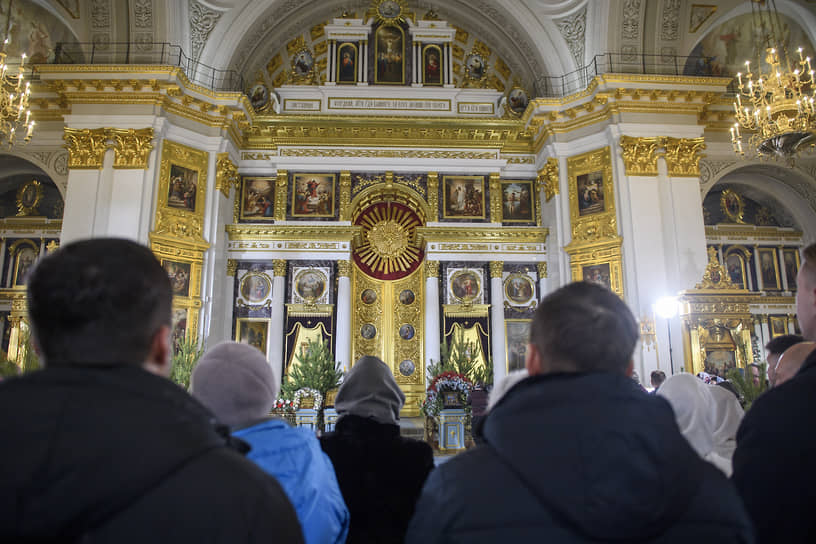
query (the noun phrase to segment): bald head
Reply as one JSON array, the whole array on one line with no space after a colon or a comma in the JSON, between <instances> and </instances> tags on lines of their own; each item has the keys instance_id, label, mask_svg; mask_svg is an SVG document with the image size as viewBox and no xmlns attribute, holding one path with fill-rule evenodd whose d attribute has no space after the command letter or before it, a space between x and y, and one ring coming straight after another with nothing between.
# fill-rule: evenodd
<instances>
[{"instance_id":1,"label":"bald head","mask_svg":"<svg viewBox=\"0 0 816 544\"><path fill-rule=\"evenodd\" d=\"M816 343L812 342L802 342L791 347L786 350L779 359L776 370L775 377L775 386L778 386L793 378L809 355L816 349Z\"/></svg>"},{"instance_id":2,"label":"bald head","mask_svg":"<svg viewBox=\"0 0 816 544\"><path fill-rule=\"evenodd\" d=\"M804 338L811 341L816 340L816 244L811 244L803 249L801 266L797 275L797 291L796 296L797 316Z\"/></svg>"}]
</instances>

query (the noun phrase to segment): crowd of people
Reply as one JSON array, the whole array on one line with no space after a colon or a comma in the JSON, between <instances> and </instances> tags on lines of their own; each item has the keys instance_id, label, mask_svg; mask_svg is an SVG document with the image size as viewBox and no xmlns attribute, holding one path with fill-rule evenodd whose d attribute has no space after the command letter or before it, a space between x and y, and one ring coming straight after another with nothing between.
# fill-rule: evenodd
<instances>
[{"instance_id":1,"label":"crowd of people","mask_svg":"<svg viewBox=\"0 0 816 544\"><path fill-rule=\"evenodd\" d=\"M633 379L633 354L639 334L638 324L624 301L603 286L578 281L544 296L535 312L524 369L511 373L493 389L486 414L473 429L476 446L435 467L430 445L400 436L399 415L406 399L387 366L376 357L362 357L346 375L334 401L339 417L335 431L319 436L269 416L279 390L280 377L257 348L229 341L209 348L193 371L190 394L169 381L172 283L149 249L126 240L96 239L71 243L38 261L28 281L29 318L44 370L0 382L0 432L5 440L0 461L0 542L146 542L471 543L539 541L560 542L811 542L816 536L811 461L816 453L816 441L806 433L816 414L816 258L816 244L806 247L797 281L797 313L804 335L778 338L767 344L769 389L745 413L733 388L688 374L651 373L651 394Z\"/></svg>"}]
</instances>

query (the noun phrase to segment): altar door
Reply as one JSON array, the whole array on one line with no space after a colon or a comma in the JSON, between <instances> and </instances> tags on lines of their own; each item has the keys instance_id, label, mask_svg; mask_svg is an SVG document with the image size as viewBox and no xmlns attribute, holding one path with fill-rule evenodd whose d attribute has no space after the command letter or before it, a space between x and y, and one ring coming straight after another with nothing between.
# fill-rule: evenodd
<instances>
[{"instance_id":1,"label":"altar door","mask_svg":"<svg viewBox=\"0 0 816 544\"><path fill-rule=\"evenodd\" d=\"M373 355L383 360L393 373L397 382L407 397L402 413L403 418L419 416L419 403L424 395L425 385L424 350L424 267L420 266L411 274L398 280L379 280L366 275L355 263L353 267L353 286L354 292L353 305L352 344L353 362L366 355Z\"/></svg>"}]
</instances>

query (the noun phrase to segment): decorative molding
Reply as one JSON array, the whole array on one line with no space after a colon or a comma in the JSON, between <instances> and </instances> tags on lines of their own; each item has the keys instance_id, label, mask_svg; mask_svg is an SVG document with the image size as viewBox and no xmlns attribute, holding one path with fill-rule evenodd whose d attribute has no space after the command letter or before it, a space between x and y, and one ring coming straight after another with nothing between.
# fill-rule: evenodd
<instances>
[{"instance_id":1,"label":"decorative molding","mask_svg":"<svg viewBox=\"0 0 816 544\"><path fill-rule=\"evenodd\" d=\"M225 197L229 198L230 190L233 186L238 190L240 186L240 177L238 174L237 168L231 160L228 152L217 153L216 172L216 190L219 190ZM236 200L240 202L240 195L236 195Z\"/></svg>"},{"instance_id":2,"label":"decorative molding","mask_svg":"<svg viewBox=\"0 0 816 544\"><path fill-rule=\"evenodd\" d=\"M73 19L80 19L80 9L79 0L58 0L58 2L69 14Z\"/></svg>"},{"instance_id":3,"label":"decorative molding","mask_svg":"<svg viewBox=\"0 0 816 544\"><path fill-rule=\"evenodd\" d=\"M438 203L439 189L439 181L437 172L428 172L427 177L427 200L430 215L429 220L433 221L437 221L439 216L439 207Z\"/></svg>"},{"instance_id":4,"label":"decorative molding","mask_svg":"<svg viewBox=\"0 0 816 544\"><path fill-rule=\"evenodd\" d=\"M68 167L72 169L101 169L103 166L104 154L108 147L107 141L108 137L106 129L102 128L94 129L74 129L65 127L63 137L66 142L65 148L68 149L69 155Z\"/></svg>"},{"instance_id":5,"label":"decorative molding","mask_svg":"<svg viewBox=\"0 0 816 544\"><path fill-rule=\"evenodd\" d=\"M622 135L620 139L620 145L627 175L637 175L652 176L657 175L657 153L659 139L655 137L633 137Z\"/></svg>"},{"instance_id":6,"label":"decorative molding","mask_svg":"<svg viewBox=\"0 0 816 544\"><path fill-rule=\"evenodd\" d=\"M500 173L491 173L489 176L489 194L490 200L489 204L490 208L490 221L493 223L502 223L502 195L500 177Z\"/></svg>"},{"instance_id":7,"label":"decorative molding","mask_svg":"<svg viewBox=\"0 0 816 544\"><path fill-rule=\"evenodd\" d=\"M661 139L661 143L666 149L666 160L669 176L676 177L700 177L699 161L703 157L702 153L706 146L704 137L695 138L691 139L687 138L679 138L665 137Z\"/></svg>"},{"instance_id":8,"label":"decorative molding","mask_svg":"<svg viewBox=\"0 0 816 544\"><path fill-rule=\"evenodd\" d=\"M141 129L108 129L108 137L114 141L113 147L115 155L113 167L119 169L147 169L149 155L153 147L152 141L153 137L153 128L145 128Z\"/></svg>"},{"instance_id":9,"label":"decorative molding","mask_svg":"<svg viewBox=\"0 0 816 544\"><path fill-rule=\"evenodd\" d=\"M285 277L287 270L287 261L282 259L274 259L273 262L273 275L276 277Z\"/></svg>"},{"instance_id":10,"label":"decorative molding","mask_svg":"<svg viewBox=\"0 0 816 544\"><path fill-rule=\"evenodd\" d=\"M490 261L490 272L491 278L502 278L503 273L504 269L504 261Z\"/></svg>"},{"instance_id":11,"label":"decorative molding","mask_svg":"<svg viewBox=\"0 0 816 544\"><path fill-rule=\"evenodd\" d=\"M440 265L439 261L431 260L425 260L425 273L426 277L439 278L439 265Z\"/></svg>"},{"instance_id":12,"label":"decorative molding","mask_svg":"<svg viewBox=\"0 0 816 544\"><path fill-rule=\"evenodd\" d=\"M565 40L577 66L584 66L584 60L585 39L586 17L586 6L582 10L565 19L555 21L558 27L562 36Z\"/></svg>"},{"instance_id":13,"label":"decorative molding","mask_svg":"<svg viewBox=\"0 0 816 544\"><path fill-rule=\"evenodd\" d=\"M548 276L548 264L545 260L545 262L541 262L537 263L537 266L539 278L547 278Z\"/></svg>"},{"instance_id":14,"label":"decorative molding","mask_svg":"<svg viewBox=\"0 0 816 544\"><path fill-rule=\"evenodd\" d=\"M672 41L679 39L679 19L681 3L680 0L664 0L662 8L661 31L661 40Z\"/></svg>"},{"instance_id":15,"label":"decorative molding","mask_svg":"<svg viewBox=\"0 0 816 544\"><path fill-rule=\"evenodd\" d=\"M493 160L497 158L497 151L461 151L402 149L398 150L388 149L364 149L342 148L285 148L280 150L280 157L343 157L366 158L401 158L424 159L465 159L470 160L474 159Z\"/></svg>"},{"instance_id":16,"label":"decorative molding","mask_svg":"<svg viewBox=\"0 0 816 544\"><path fill-rule=\"evenodd\" d=\"M640 22L641 0L625 0L623 6L622 38L626 40L638 40L640 33Z\"/></svg>"},{"instance_id":17,"label":"decorative molding","mask_svg":"<svg viewBox=\"0 0 816 544\"><path fill-rule=\"evenodd\" d=\"M288 172L285 170L278 170L277 175L275 191L274 214L274 219L278 221L284 221L286 218L287 192L288 178Z\"/></svg>"},{"instance_id":18,"label":"decorative molding","mask_svg":"<svg viewBox=\"0 0 816 544\"><path fill-rule=\"evenodd\" d=\"M546 202L549 202L555 195L559 194L559 176L558 159L554 158L549 158L544 166L538 171L536 180L540 189L544 191Z\"/></svg>"},{"instance_id":19,"label":"decorative molding","mask_svg":"<svg viewBox=\"0 0 816 544\"><path fill-rule=\"evenodd\" d=\"M339 195L339 203L340 221L349 221L351 218L351 176L350 171L341 171L339 181L340 194Z\"/></svg>"},{"instance_id":20,"label":"decorative molding","mask_svg":"<svg viewBox=\"0 0 816 544\"><path fill-rule=\"evenodd\" d=\"M210 34L220 19L222 13L211 9L195 0L189 0L189 12L191 39L192 55L193 59L198 60Z\"/></svg>"},{"instance_id":21,"label":"decorative molding","mask_svg":"<svg viewBox=\"0 0 816 544\"><path fill-rule=\"evenodd\" d=\"M349 260L337 260L337 272L339 277L350 277L351 273L351 264Z\"/></svg>"},{"instance_id":22,"label":"decorative molding","mask_svg":"<svg viewBox=\"0 0 816 544\"><path fill-rule=\"evenodd\" d=\"M226 270L226 275L230 277L234 277L236 275L238 266L238 261L234 259L227 259Z\"/></svg>"}]
</instances>

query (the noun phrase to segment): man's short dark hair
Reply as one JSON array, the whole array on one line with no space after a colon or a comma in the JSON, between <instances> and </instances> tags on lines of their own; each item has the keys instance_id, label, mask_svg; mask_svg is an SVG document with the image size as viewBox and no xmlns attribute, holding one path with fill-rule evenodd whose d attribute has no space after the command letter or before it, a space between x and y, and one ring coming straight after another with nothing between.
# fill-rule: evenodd
<instances>
[{"instance_id":1,"label":"man's short dark hair","mask_svg":"<svg viewBox=\"0 0 816 544\"><path fill-rule=\"evenodd\" d=\"M660 370L655 370L650 373L651 384L653 387L657 387L661 385L666 379L666 373Z\"/></svg>"},{"instance_id":2,"label":"man's short dark hair","mask_svg":"<svg viewBox=\"0 0 816 544\"><path fill-rule=\"evenodd\" d=\"M149 249L130 240L101 238L74 242L41 259L33 270L28 283L28 307L32 328L47 366L61 366L99 364L122 365L142 365L150 352L152 339L161 326L170 325L172 297L171 286L166 272Z\"/></svg>"},{"instance_id":3,"label":"man's short dark hair","mask_svg":"<svg viewBox=\"0 0 816 544\"><path fill-rule=\"evenodd\" d=\"M767 343L765 347L769 354L783 354L787 349L796 344L803 342L804 338L800 335L792 335L784 335L774 338Z\"/></svg>"},{"instance_id":4,"label":"man's short dark hair","mask_svg":"<svg viewBox=\"0 0 816 544\"><path fill-rule=\"evenodd\" d=\"M537 349L548 372L626 372L639 334L637 322L628 307L616 294L601 286L587 282L576 282L565 286L544 297L535 314L531 328L531 341Z\"/></svg>"}]
</instances>

